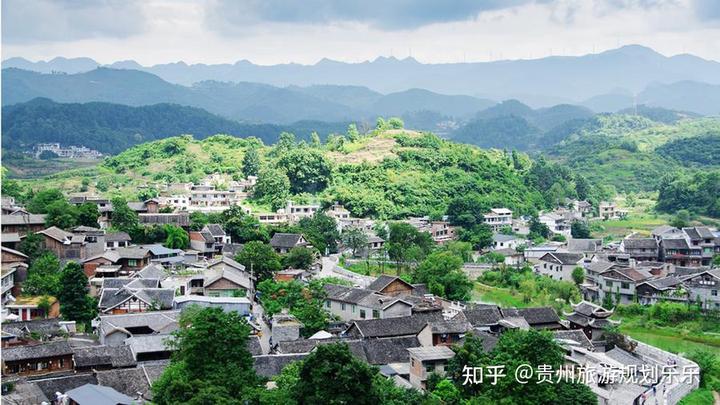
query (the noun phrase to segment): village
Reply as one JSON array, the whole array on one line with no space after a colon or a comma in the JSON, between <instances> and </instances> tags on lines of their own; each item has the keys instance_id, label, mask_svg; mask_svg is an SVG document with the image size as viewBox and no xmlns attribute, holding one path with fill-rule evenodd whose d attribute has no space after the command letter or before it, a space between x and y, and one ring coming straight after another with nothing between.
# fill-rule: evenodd
<instances>
[{"instance_id":1,"label":"village","mask_svg":"<svg viewBox=\"0 0 720 405\"><path fill-rule=\"evenodd\" d=\"M669 367L678 372L698 367L690 360L633 339L624 347L609 337L609 327L621 322L611 319L616 305L633 303L651 305L662 302L696 304L705 311L720 310L720 269L711 267L713 258L720 253L720 232L714 228L659 226L647 238L632 234L617 242L572 237L574 224L623 218L628 212L607 201L594 208L588 201L568 201L562 206L533 218L516 215L505 207L494 207L483 215L483 224L492 231L492 242L466 259L460 270L472 282L493 268L531 268L535 276L576 283L582 296L567 312L549 306L517 308L444 297L431 285L413 282L402 275L351 271L351 263L391 263L386 244L392 225L369 218L354 218L341 204L297 203L290 200L276 212L255 212L244 204L257 179L251 176L238 182L212 174L198 184L169 184L148 200L126 202L139 224L146 227L171 225L187 232L188 242L185 248L166 247L163 243L136 243L127 232L113 230L113 201L89 194L68 196L69 205L97 205L97 227L82 226L66 229L47 225L45 214L32 214L9 197L2 200L2 381L13 381L13 390L2 397L10 403L48 403L91 394L129 404L153 401L151 387L172 358L174 338L182 313L189 308L218 308L241 315L252 329L247 345L257 374L272 381L290 363L303 359L323 344L345 342L356 357L375 367L396 386L425 390L432 375L442 374L455 353L451 348L473 336L481 338L485 352L491 351L501 335L510 330L548 330L565 352L565 364L593 369L601 378L606 368L632 368L644 376L643 381L592 379L586 382L601 404L654 402L674 404L698 386L698 378L677 379L650 373L650 368ZM240 243L219 223L208 223L192 230L192 213L220 213L236 208L265 225L291 225L322 214L332 219L339 237L337 253L316 249L304 233L274 232L266 245L283 260L301 251L313 253L299 268L288 264L265 275L255 261L248 267L238 260L248 245ZM77 262L86 278L88 295L98 304L89 326L64 319L58 297L30 295L22 289L28 278L29 256L19 250L22 241L37 234L43 249L64 265ZM320 283L319 303L328 321L314 333L290 308L264 308L268 289L290 284L311 290ZM429 237L437 248L453 244L459 230L445 218L435 220L422 216L401 221ZM549 233L546 241L536 245L527 235L539 225Z\"/></svg>"}]
</instances>

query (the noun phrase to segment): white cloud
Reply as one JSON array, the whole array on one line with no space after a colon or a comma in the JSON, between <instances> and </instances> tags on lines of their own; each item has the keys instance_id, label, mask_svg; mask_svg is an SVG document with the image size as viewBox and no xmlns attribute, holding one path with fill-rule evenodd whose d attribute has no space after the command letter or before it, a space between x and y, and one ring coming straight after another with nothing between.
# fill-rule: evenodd
<instances>
[{"instance_id":1,"label":"white cloud","mask_svg":"<svg viewBox=\"0 0 720 405\"><path fill-rule=\"evenodd\" d=\"M476 13L472 10L431 19L422 13L416 13L424 23L399 27L367 16L362 18L336 17L341 11L325 12L322 18L301 19L257 13L238 22L242 29L229 35L226 28L208 27L208 24L233 24L232 12L219 21L215 0L198 1L149 0L140 4L141 9L132 11L141 21L124 31L116 29L107 33L97 32L96 23L86 30L93 35L80 35L77 29L53 40L49 31L19 40L3 32L3 57L22 56L32 59L48 59L59 55L68 57L89 56L103 63L132 58L145 65L183 60L190 63L232 63L243 58L262 64L297 62L311 64L325 57L345 61L361 61L383 56L404 57L410 55L423 62L448 62L527 58L535 58L550 55L579 55L614 48L620 45L635 43L651 47L664 54L691 53L710 59L720 60L720 26L708 22L713 8L707 10L705 19L698 17L700 0L673 0L663 1L641 0L564 0L521 2L512 7L488 7ZM89 9L81 7L72 20L87 20ZM98 22L107 18L107 12L100 11ZM3 1L3 24L7 6ZM73 13L64 11L66 17Z\"/></svg>"}]
</instances>

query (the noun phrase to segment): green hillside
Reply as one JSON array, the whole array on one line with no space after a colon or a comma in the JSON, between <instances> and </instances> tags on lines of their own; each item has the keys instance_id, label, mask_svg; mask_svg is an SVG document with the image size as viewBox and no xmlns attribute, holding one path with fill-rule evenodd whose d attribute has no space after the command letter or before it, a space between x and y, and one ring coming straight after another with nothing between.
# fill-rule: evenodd
<instances>
[{"instance_id":1,"label":"green hillside","mask_svg":"<svg viewBox=\"0 0 720 405\"><path fill-rule=\"evenodd\" d=\"M624 115L598 115L586 123L571 129L565 140L547 152L553 159L584 175L590 180L599 184L612 185L620 192L643 191L656 191L663 176L689 170L689 166L716 165L712 152L707 150L715 145L706 141L706 137L720 135L720 120L710 118L681 120L672 125L655 122L643 117Z\"/></svg>"},{"instance_id":2,"label":"green hillside","mask_svg":"<svg viewBox=\"0 0 720 405\"><path fill-rule=\"evenodd\" d=\"M390 130L379 133L375 132L341 144L337 137L324 144L296 142L290 134L283 135L278 143L271 147L254 138L239 138L219 134L202 140L186 136L169 138L135 146L103 162L99 167L62 172L39 180L25 181L33 188L59 187L69 193L84 189L106 195L119 193L132 198L138 190L159 189L167 183L197 181L209 173L225 173L235 178L243 178L249 170L243 160L250 149L257 151L260 163L257 198L251 202L255 209L266 210L289 198L299 201L316 200L324 203L341 202L355 215L392 218L420 215L442 216L452 198L474 193L481 196L485 204L506 206L519 213L532 213L549 206L559 198L576 196L575 180L572 173L549 164L533 165L527 156L507 154L443 140L432 134L401 130Z\"/></svg>"}]
</instances>

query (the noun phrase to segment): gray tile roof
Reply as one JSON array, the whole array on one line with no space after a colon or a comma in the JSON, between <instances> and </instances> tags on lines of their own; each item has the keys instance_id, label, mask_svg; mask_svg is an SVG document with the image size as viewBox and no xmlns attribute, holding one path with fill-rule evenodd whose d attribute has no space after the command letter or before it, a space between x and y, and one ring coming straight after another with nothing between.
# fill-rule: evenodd
<instances>
[{"instance_id":1,"label":"gray tile roof","mask_svg":"<svg viewBox=\"0 0 720 405\"><path fill-rule=\"evenodd\" d=\"M2 351L2 357L3 361L20 361L30 359L36 359L69 355L73 355L73 350L67 342L63 341L57 341L36 345L30 345L4 348Z\"/></svg>"},{"instance_id":2,"label":"gray tile roof","mask_svg":"<svg viewBox=\"0 0 720 405\"><path fill-rule=\"evenodd\" d=\"M640 366L646 363L639 358L632 354L618 347L616 347L611 350L606 352L605 351L605 355L614 360L626 366L635 365Z\"/></svg>"},{"instance_id":3,"label":"gray tile roof","mask_svg":"<svg viewBox=\"0 0 720 405\"><path fill-rule=\"evenodd\" d=\"M96 376L98 383L104 386L110 387L119 392L132 397L137 397L138 393L142 393L144 397L148 397L151 392L150 383L145 371L143 367L134 368L118 369L97 372Z\"/></svg>"},{"instance_id":4,"label":"gray tile roof","mask_svg":"<svg viewBox=\"0 0 720 405\"><path fill-rule=\"evenodd\" d=\"M64 393L75 403L80 404L114 405L130 405L134 403L133 398L118 392L110 387L94 385L95 384L87 384Z\"/></svg>"},{"instance_id":5,"label":"gray tile roof","mask_svg":"<svg viewBox=\"0 0 720 405\"><path fill-rule=\"evenodd\" d=\"M657 249L658 245L657 241L653 238L627 238L622 241L623 246L627 249Z\"/></svg>"},{"instance_id":6,"label":"gray tile roof","mask_svg":"<svg viewBox=\"0 0 720 405\"><path fill-rule=\"evenodd\" d=\"M472 325L468 322L464 321L448 321L445 320L441 321L436 321L430 322L431 329L433 334L462 334L467 332L472 329Z\"/></svg>"},{"instance_id":7,"label":"gray tile roof","mask_svg":"<svg viewBox=\"0 0 720 405\"><path fill-rule=\"evenodd\" d=\"M119 305L129 299L135 297L150 305L155 304L159 305L159 309L171 309L175 291L170 288L130 288L124 287L119 289L111 288L103 288L98 306L103 310L107 310ZM135 279L136 282L146 281L146 279Z\"/></svg>"},{"instance_id":8,"label":"gray tile roof","mask_svg":"<svg viewBox=\"0 0 720 405\"><path fill-rule=\"evenodd\" d=\"M689 245L685 239L663 239L662 242L662 246L666 249L689 249Z\"/></svg>"},{"instance_id":9,"label":"gray tile roof","mask_svg":"<svg viewBox=\"0 0 720 405\"><path fill-rule=\"evenodd\" d=\"M284 367L292 362L304 359L308 354L281 354L279 355L265 355L253 357L255 370L258 375L263 377L270 378L280 373Z\"/></svg>"},{"instance_id":10,"label":"gray tile roof","mask_svg":"<svg viewBox=\"0 0 720 405\"><path fill-rule=\"evenodd\" d=\"M286 233L275 233L270 241L270 245L276 248L291 248L297 246L303 236L302 234Z\"/></svg>"},{"instance_id":11,"label":"gray tile roof","mask_svg":"<svg viewBox=\"0 0 720 405\"><path fill-rule=\"evenodd\" d=\"M84 346L74 348L74 360L77 367L90 368L105 367L109 366L114 368L129 367L135 366L136 364L129 346Z\"/></svg>"},{"instance_id":12,"label":"gray tile roof","mask_svg":"<svg viewBox=\"0 0 720 405\"><path fill-rule=\"evenodd\" d=\"M409 348L408 351L413 358L416 358L421 361L432 360L445 360L454 357L455 353L453 350L446 346L433 346L431 347L425 347Z\"/></svg>"},{"instance_id":13,"label":"gray tile roof","mask_svg":"<svg viewBox=\"0 0 720 405\"><path fill-rule=\"evenodd\" d=\"M594 346L581 329L577 329L573 330L558 330L553 332L555 339L560 341L559 344L570 344L570 342L574 342L584 348L588 350L594 350Z\"/></svg>"},{"instance_id":14,"label":"gray tile roof","mask_svg":"<svg viewBox=\"0 0 720 405\"><path fill-rule=\"evenodd\" d=\"M1 221L2 225L6 226L13 225L17 226L20 225L43 225L45 222L45 214L31 214L29 215L1 215Z\"/></svg>"},{"instance_id":15,"label":"gray tile roof","mask_svg":"<svg viewBox=\"0 0 720 405\"><path fill-rule=\"evenodd\" d=\"M497 324L501 317L500 310L495 306L490 307L482 307L471 309L467 309L463 311L465 318L474 326L480 326L493 325Z\"/></svg>"},{"instance_id":16,"label":"gray tile roof","mask_svg":"<svg viewBox=\"0 0 720 405\"><path fill-rule=\"evenodd\" d=\"M217 224L207 224L204 228L203 230L207 229L210 233L211 235L216 236L225 236L226 234L221 225Z\"/></svg>"},{"instance_id":17,"label":"gray tile roof","mask_svg":"<svg viewBox=\"0 0 720 405\"><path fill-rule=\"evenodd\" d=\"M130 235L125 232L110 232L105 234L105 241L108 242L127 242L131 241Z\"/></svg>"},{"instance_id":18,"label":"gray tile roof","mask_svg":"<svg viewBox=\"0 0 720 405\"><path fill-rule=\"evenodd\" d=\"M567 265L572 265L576 264L584 258L584 254L578 253L549 252L542 256L540 260L545 261L550 261L558 264Z\"/></svg>"},{"instance_id":19,"label":"gray tile roof","mask_svg":"<svg viewBox=\"0 0 720 405\"><path fill-rule=\"evenodd\" d=\"M570 252L595 252L602 247L602 240L598 239L573 239L568 240L568 244L567 249Z\"/></svg>"},{"instance_id":20,"label":"gray tile roof","mask_svg":"<svg viewBox=\"0 0 720 405\"><path fill-rule=\"evenodd\" d=\"M518 310L519 313L527 322L530 326L548 323L559 323L560 319L558 315L555 310L551 307L537 307L535 308L523 308Z\"/></svg>"},{"instance_id":21,"label":"gray tile roof","mask_svg":"<svg viewBox=\"0 0 720 405\"><path fill-rule=\"evenodd\" d=\"M369 338L392 337L416 335L427 326L428 322L442 320L442 315L434 311L427 313L419 313L411 315L412 316L381 319L363 320L354 321L348 330L349 333L352 328L353 332L357 331L359 335L365 338Z\"/></svg>"},{"instance_id":22,"label":"gray tile roof","mask_svg":"<svg viewBox=\"0 0 720 405\"><path fill-rule=\"evenodd\" d=\"M87 374L75 374L59 377L55 377L34 381L48 399L52 399L56 398L56 392L64 393L72 389L88 384L98 384L96 377L93 374L89 373Z\"/></svg>"},{"instance_id":23,"label":"gray tile roof","mask_svg":"<svg viewBox=\"0 0 720 405\"><path fill-rule=\"evenodd\" d=\"M35 320L4 323L2 325L2 331L12 334L19 337L27 336L32 333L36 333L45 336L58 336L64 333L59 323L59 321L56 317L55 319L39 319Z\"/></svg>"},{"instance_id":24,"label":"gray tile roof","mask_svg":"<svg viewBox=\"0 0 720 405\"><path fill-rule=\"evenodd\" d=\"M321 344L329 344L341 342L348 344L351 351L354 355L362 360L374 365L379 365L397 362L405 362L409 361L407 349L413 347L420 347L421 345L416 336L408 336L410 337L386 338L363 340L351 340L334 338L321 340L305 339L301 339L293 341L281 342L278 345L278 350L284 354L288 354L309 353L317 346Z\"/></svg>"}]
</instances>

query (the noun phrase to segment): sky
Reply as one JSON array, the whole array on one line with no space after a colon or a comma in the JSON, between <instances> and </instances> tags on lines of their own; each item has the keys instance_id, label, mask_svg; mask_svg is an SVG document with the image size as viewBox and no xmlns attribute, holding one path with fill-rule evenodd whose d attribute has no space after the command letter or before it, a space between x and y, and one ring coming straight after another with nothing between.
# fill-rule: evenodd
<instances>
[{"instance_id":1,"label":"sky","mask_svg":"<svg viewBox=\"0 0 720 405\"><path fill-rule=\"evenodd\" d=\"M90 57L103 64L132 59L144 65L176 62L216 64L247 60L264 65L287 63L313 64L324 58L348 62L360 62L381 56L412 57L424 63L468 62L507 59L532 59L552 55L585 55L632 44L648 46L665 55L688 53L720 62L720 0L328 0L2 0L2 59L18 56L34 61L57 57Z\"/></svg>"}]
</instances>

